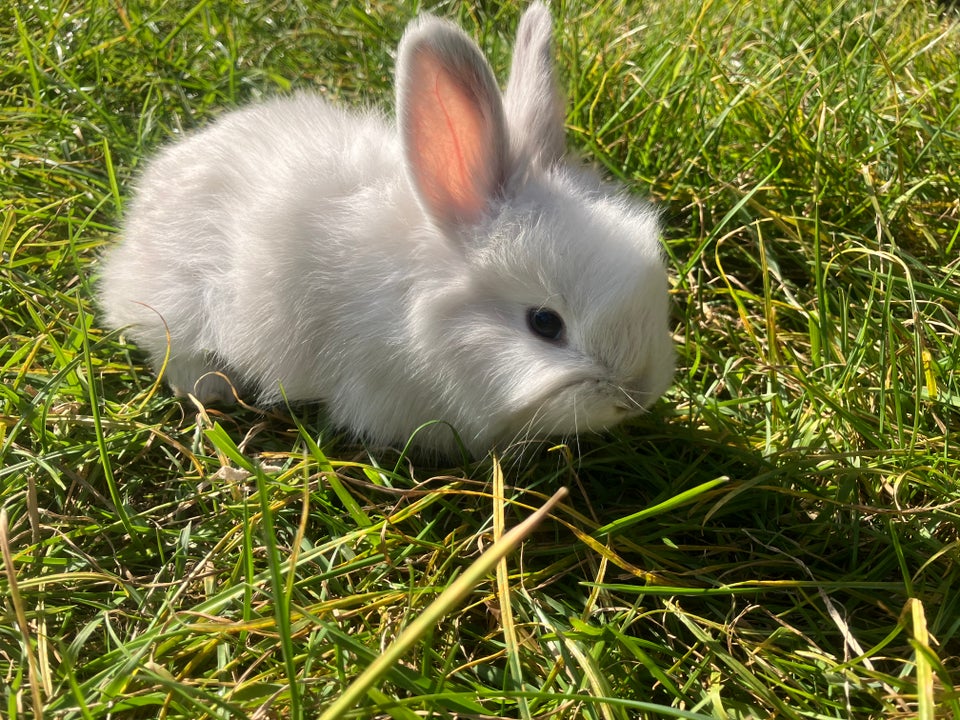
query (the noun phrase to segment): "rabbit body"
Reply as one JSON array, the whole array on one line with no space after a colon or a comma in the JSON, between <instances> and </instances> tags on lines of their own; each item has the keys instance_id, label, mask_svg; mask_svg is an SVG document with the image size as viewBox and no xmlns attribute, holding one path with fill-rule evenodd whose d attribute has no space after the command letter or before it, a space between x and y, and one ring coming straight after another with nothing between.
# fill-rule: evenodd
<instances>
[{"instance_id":1,"label":"rabbit body","mask_svg":"<svg viewBox=\"0 0 960 720\"><path fill-rule=\"evenodd\" d=\"M673 368L668 326L668 295L655 211L600 181L592 171L562 162L562 108L552 75L549 14L536 3L521 20L510 83L502 97L488 65L472 41L451 24L428 16L412 23L399 49L397 124L376 112L347 111L307 93L271 100L231 113L163 150L148 164L126 213L123 240L104 257L99 289L106 325L126 330L159 368L167 357L166 378L177 394L193 393L203 402L228 402L235 396L231 381L261 404L323 400L334 423L377 445L404 443L423 423L446 421L475 455L528 436L565 435L607 427L647 407L667 388ZM458 446L450 428L434 424L415 435L420 447L448 456Z\"/></svg>"}]
</instances>

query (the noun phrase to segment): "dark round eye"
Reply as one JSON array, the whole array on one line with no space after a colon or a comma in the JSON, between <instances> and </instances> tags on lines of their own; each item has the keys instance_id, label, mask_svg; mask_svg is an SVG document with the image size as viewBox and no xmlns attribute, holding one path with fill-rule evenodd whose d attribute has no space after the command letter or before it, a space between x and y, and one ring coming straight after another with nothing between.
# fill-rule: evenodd
<instances>
[{"instance_id":1,"label":"dark round eye","mask_svg":"<svg viewBox=\"0 0 960 720\"><path fill-rule=\"evenodd\" d=\"M564 332L564 323L561 317L555 312L549 309L543 308L529 308L527 315L527 319L528 325L532 332L546 340L555 341L561 340Z\"/></svg>"}]
</instances>

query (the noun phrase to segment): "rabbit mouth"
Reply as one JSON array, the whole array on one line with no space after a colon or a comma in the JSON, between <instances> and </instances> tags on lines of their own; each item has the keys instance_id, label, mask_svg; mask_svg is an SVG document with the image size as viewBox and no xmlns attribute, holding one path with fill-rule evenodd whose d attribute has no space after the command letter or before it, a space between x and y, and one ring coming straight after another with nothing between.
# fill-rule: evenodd
<instances>
[{"instance_id":1,"label":"rabbit mouth","mask_svg":"<svg viewBox=\"0 0 960 720\"><path fill-rule=\"evenodd\" d=\"M627 385L610 383L610 387L613 393L613 408L628 415L635 415L644 412L656 399L656 395L643 387L631 387Z\"/></svg>"},{"instance_id":2,"label":"rabbit mouth","mask_svg":"<svg viewBox=\"0 0 960 720\"><path fill-rule=\"evenodd\" d=\"M557 394L561 396L569 396L573 403L595 403L599 406L606 407L612 412L624 415L635 415L644 411L656 398L643 385L636 382L620 382L606 378L593 377L573 381L561 387Z\"/></svg>"},{"instance_id":3,"label":"rabbit mouth","mask_svg":"<svg viewBox=\"0 0 960 720\"><path fill-rule=\"evenodd\" d=\"M526 406L525 410L518 414L515 427L525 434L558 436L601 431L642 413L656 399L653 394L634 383L619 383L606 378L580 377L551 388Z\"/></svg>"}]
</instances>

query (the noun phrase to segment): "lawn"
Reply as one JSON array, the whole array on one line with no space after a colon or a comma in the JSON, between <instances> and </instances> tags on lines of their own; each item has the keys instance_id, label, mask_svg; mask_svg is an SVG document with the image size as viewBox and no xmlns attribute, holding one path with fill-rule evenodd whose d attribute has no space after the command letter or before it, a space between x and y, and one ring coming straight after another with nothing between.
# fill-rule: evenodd
<instances>
[{"instance_id":1,"label":"lawn","mask_svg":"<svg viewBox=\"0 0 960 720\"><path fill-rule=\"evenodd\" d=\"M568 99L568 144L662 207L679 366L673 387L649 414L612 432L529 453L440 468L397 452L367 450L325 425L321 407L223 413L174 399L121 334L103 331L93 299L99 252L114 240L139 165L155 148L232 107L293 89L310 89L343 103L392 105L393 51L418 5L384 2L16 1L0 6L0 590L0 717L15 718L915 718L960 718L960 18L956 9L927 0L554 2L558 64ZM504 80L520 3L423 4L475 36ZM495 568L480 555L562 486L571 493ZM462 601L427 608L461 577ZM411 626L395 659L390 643ZM345 692L370 667L375 676Z\"/></svg>"}]
</instances>

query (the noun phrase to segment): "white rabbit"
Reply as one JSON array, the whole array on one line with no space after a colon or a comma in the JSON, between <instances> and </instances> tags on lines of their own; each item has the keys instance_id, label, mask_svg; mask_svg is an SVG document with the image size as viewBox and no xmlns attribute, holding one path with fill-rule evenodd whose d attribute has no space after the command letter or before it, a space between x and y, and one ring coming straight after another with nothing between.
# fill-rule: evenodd
<instances>
[{"instance_id":1,"label":"white rabbit","mask_svg":"<svg viewBox=\"0 0 960 720\"><path fill-rule=\"evenodd\" d=\"M575 163L564 164L563 102L554 79L549 11L535 2L521 18L509 82L503 98L480 48L453 24L427 15L409 24L397 56L397 128L379 113L346 111L308 93L276 99L228 114L163 150L149 163L128 208L122 242L104 256L98 294L107 326L126 329L159 369L169 349L166 378L177 394L193 394L203 402L230 402L235 394L223 374L261 405L322 399L334 424L375 445L403 445L420 425L439 420L415 436L420 449L450 457L458 446L451 427L474 456L519 440L600 430L640 412L662 394L674 373L667 282L656 212Z\"/></svg>"}]
</instances>

